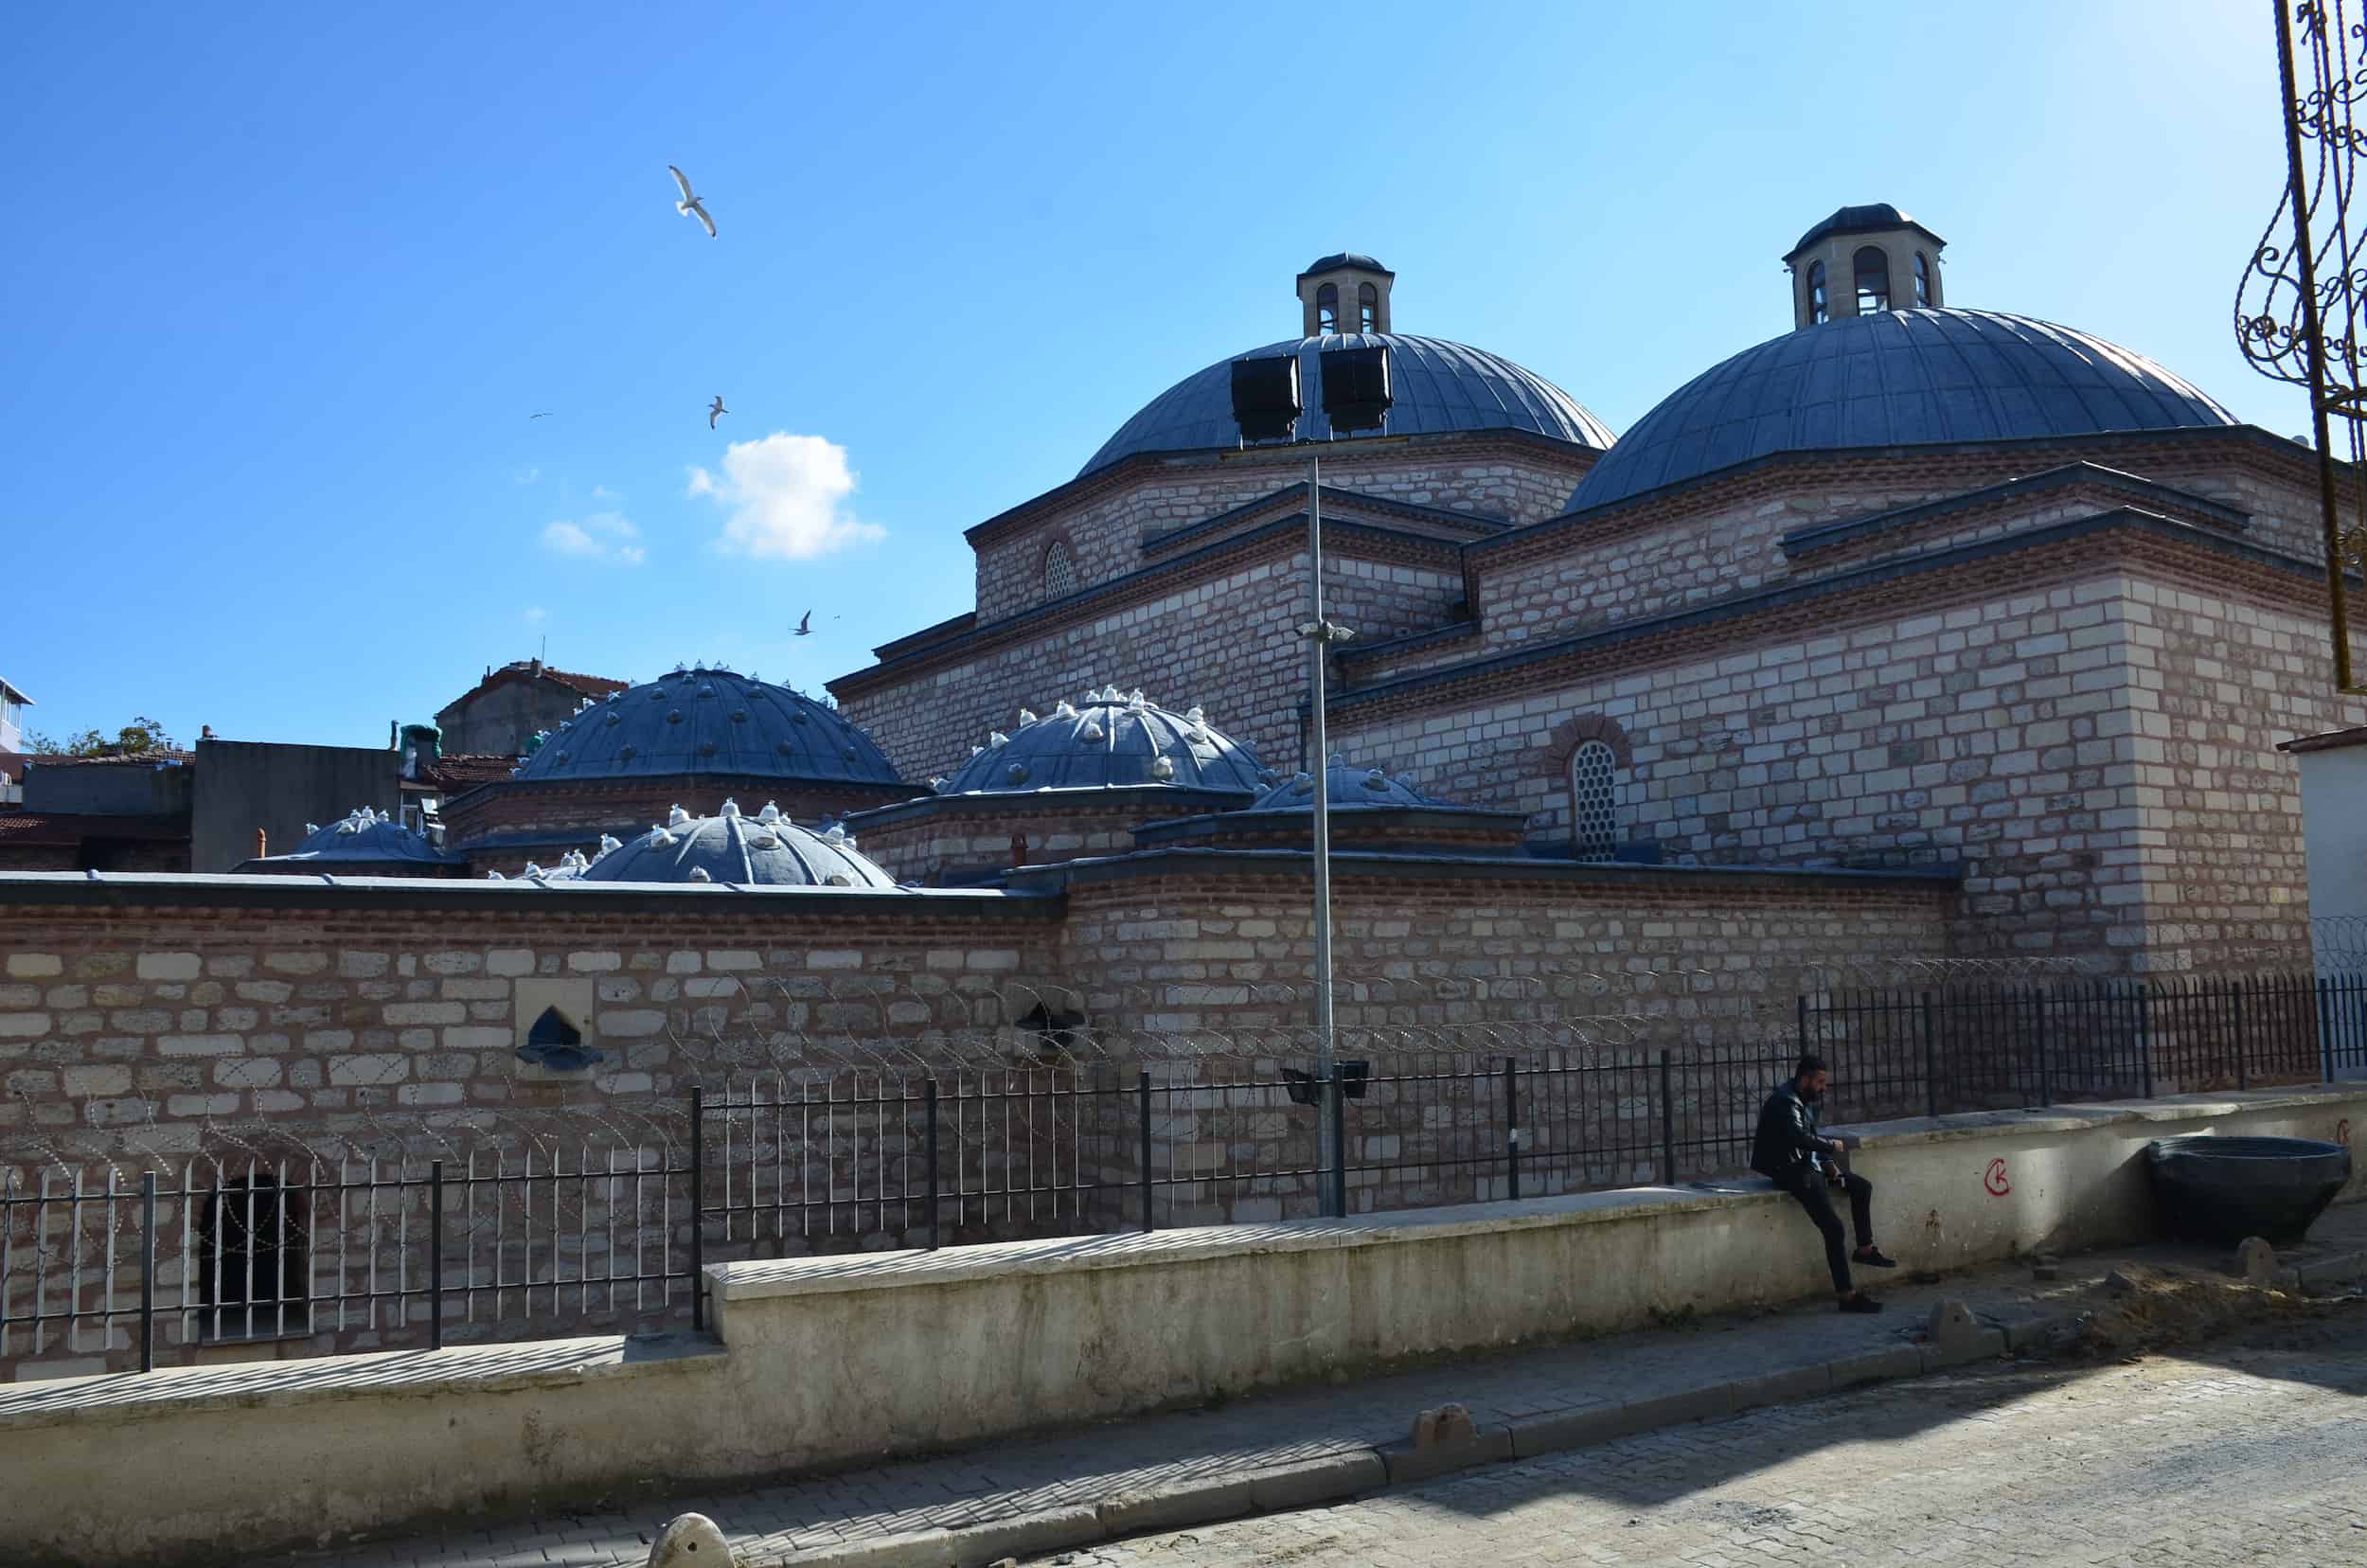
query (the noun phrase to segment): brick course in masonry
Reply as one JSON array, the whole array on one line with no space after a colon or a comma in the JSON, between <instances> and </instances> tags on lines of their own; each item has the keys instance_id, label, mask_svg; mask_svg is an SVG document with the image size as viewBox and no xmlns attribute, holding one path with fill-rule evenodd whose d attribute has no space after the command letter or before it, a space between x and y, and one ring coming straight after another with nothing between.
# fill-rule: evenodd
<instances>
[{"instance_id":1,"label":"brick course in masonry","mask_svg":"<svg viewBox=\"0 0 2367 1568\"><path fill-rule=\"evenodd\" d=\"M1141 567L1143 540L1196 524L1305 480L1305 451L1255 449L1238 454L1137 457L1070 483L969 530L978 567L977 615L986 622L1015 615L1046 599L1041 557L1055 536L1066 543L1080 583L1090 587ZM1326 485L1429 508L1520 522L1554 516L1597 454L1587 449L1512 432L1358 441L1325 451Z\"/></svg>"}]
</instances>

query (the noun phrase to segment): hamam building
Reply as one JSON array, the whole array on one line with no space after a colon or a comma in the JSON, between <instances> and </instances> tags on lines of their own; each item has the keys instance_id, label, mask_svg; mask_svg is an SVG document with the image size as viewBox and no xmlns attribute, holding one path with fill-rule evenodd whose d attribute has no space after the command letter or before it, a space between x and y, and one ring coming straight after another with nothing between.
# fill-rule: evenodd
<instances>
[{"instance_id":1,"label":"hamam building","mask_svg":"<svg viewBox=\"0 0 2367 1568\"><path fill-rule=\"evenodd\" d=\"M2194 955L2307 938L2298 789L2276 742L2358 721L2329 686L2311 452L2235 418L2172 370L2082 330L1945 299L1940 236L1888 205L1842 207L1788 252L1792 328L1692 377L1618 438L1567 393L1497 353L1396 330L1390 270L1365 255L1327 256L1298 276L1299 332L1246 353L1300 355L1308 403L1319 406L1321 347L1386 344L1398 400L1386 428L1323 447L1327 599L1359 637L1335 654L1328 719L1334 751L1465 805L1522 813L1529 854L1681 864L1957 868L1954 941L1966 947L2113 953L2177 948ZM1023 709L1155 670L1160 702L1220 704L1229 733L1285 769L1303 766L1306 449L1239 443L1229 411L1228 354L1151 400L1059 487L975 526L976 608L888 644L830 689L907 779L951 775Z\"/></svg>"}]
</instances>

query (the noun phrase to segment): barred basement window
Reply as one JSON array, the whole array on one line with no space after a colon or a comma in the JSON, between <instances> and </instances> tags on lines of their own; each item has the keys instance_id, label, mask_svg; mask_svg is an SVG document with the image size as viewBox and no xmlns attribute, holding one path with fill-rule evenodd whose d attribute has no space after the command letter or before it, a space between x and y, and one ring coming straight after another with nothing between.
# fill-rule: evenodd
<instances>
[{"instance_id":1,"label":"barred basement window","mask_svg":"<svg viewBox=\"0 0 2367 1568\"><path fill-rule=\"evenodd\" d=\"M1056 597L1075 592L1077 586L1076 572L1070 553L1064 542L1055 541L1044 553L1041 572L1042 585L1047 595Z\"/></svg>"},{"instance_id":2,"label":"barred basement window","mask_svg":"<svg viewBox=\"0 0 2367 1568\"><path fill-rule=\"evenodd\" d=\"M285 1190L272 1174L258 1173L218 1184L199 1208L194 1257L185 1265L197 1271L199 1303L209 1310L204 1327L208 1338L234 1339L309 1331L306 1240L300 1196Z\"/></svg>"},{"instance_id":3,"label":"barred basement window","mask_svg":"<svg viewBox=\"0 0 2367 1568\"><path fill-rule=\"evenodd\" d=\"M1576 858L1583 860L1610 859L1616 845L1616 757L1611 745L1599 739L1585 741L1574 750L1569 766L1573 806L1573 842Z\"/></svg>"}]
</instances>

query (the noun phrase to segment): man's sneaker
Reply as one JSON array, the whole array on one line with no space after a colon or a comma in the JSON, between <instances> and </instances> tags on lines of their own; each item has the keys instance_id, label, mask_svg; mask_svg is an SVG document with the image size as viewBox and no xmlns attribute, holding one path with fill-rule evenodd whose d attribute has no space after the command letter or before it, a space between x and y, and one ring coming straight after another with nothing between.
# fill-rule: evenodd
<instances>
[{"instance_id":1,"label":"man's sneaker","mask_svg":"<svg viewBox=\"0 0 2367 1568\"><path fill-rule=\"evenodd\" d=\"M1839 1301L1838 1310L1846 1313L1878 1313L1883 1310L1881 1302L1864 1294L1861 1291Z\"/></svg>"},{"instance_id":2,"label":"man's sneaker","mask_svg":"<svg viewBox=\"0 0 2367 1568\"><path fill-rule=\"evenodd\" d=\"M1878 1247L1870 1246L1859 1248L1852 1256L1853 1262L1862 1265L1879 1268L1894 1268L1897 1266L1895 1260L1885 1256Z\"/></svg>"}]
</instances>

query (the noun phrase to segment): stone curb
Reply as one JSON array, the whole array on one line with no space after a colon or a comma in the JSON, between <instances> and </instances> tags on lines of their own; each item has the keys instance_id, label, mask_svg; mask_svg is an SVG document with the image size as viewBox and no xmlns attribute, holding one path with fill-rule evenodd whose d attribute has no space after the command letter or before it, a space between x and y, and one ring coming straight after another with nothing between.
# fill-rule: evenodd
<instances>
[{"instance_id":1,"label":"stone curb","mask_svg":"<svg viewBox=\"0 0 2367 1568\"><path fill-rule=\"evenodd\" d=\"M1298 1464L1140 1492L953 1529L936 1529L797 1553L740 1559L752 1568L983 1568L1006 1557L1029 1557L1114 1539L1324 1504L1484 1465L1594 1446L1616 1438L1867 1384L1914 1376L2041 1344L2048 1334L2074 1324L2076 1314L2061 1314L1987 1329L1972 1343L1943 1355L1911 1344L1623 1403L1580 1408L1478 1432L1471 1439L1419 1450L1401 1445L1355 1450Z\"/></svg>"},{"instance_id":2,"label":"stone curb","mask_svg":"<svg viewBox=\"0 0 2367 1568\"><path fill-rule=\"evenodd\" d=\"M2300 1284L2306 1287L2356 1280L2367 1276L2367 1251L2354 1251L2313 1260L2301 1266L2295 1271Z\"/></svg>"}]
</instances>

